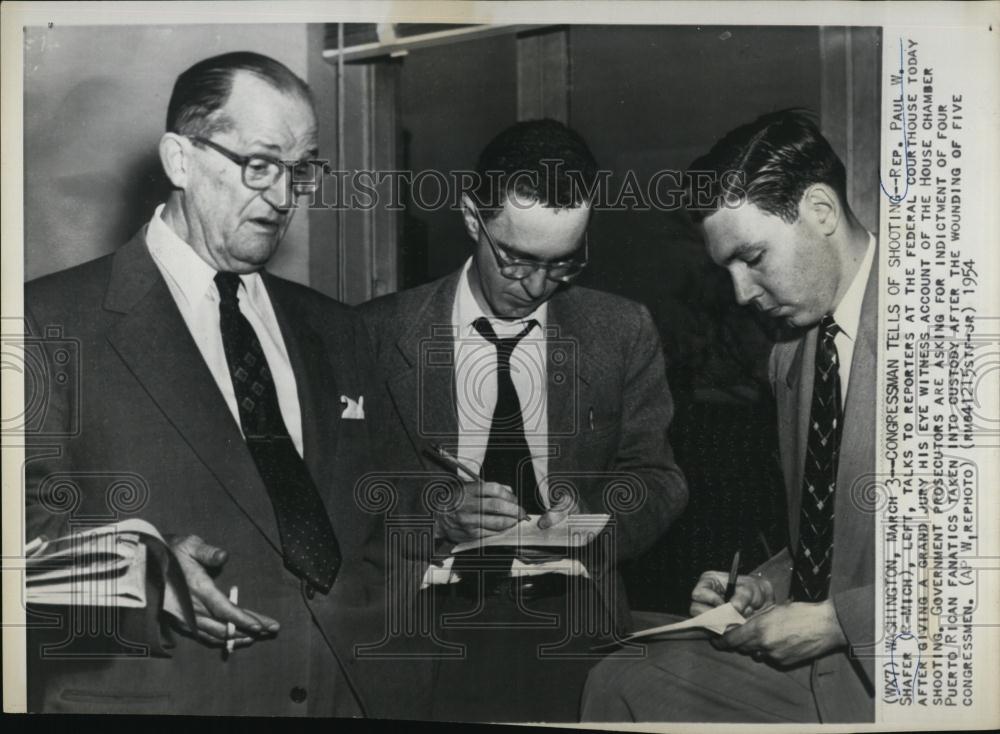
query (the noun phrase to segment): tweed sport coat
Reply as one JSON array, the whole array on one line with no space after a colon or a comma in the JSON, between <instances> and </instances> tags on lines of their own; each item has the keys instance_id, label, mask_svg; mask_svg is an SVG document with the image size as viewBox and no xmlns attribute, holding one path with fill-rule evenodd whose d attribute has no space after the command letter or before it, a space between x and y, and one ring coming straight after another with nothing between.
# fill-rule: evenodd
<instances>
[{"instance_id":1,"label":"tweed sport coat","mask_svg":"<svg viewBox=\"0 0 1000 734\"><path fill-rule=\"evenodd\" d=\"M659 337L647 308L622 297L577 286L561 288L548 302L546 353L548 402L549 480L573 487L583 512L612 514L612 528L598 553L588 556L589 571L603 593L620 631L631 627L628 603L614 566L649 549L687 505L687 488L666 437L673 410ZM432 474L442 472L423 452L430 442L455 443L458 437L452 310L461 270L436 281L371 301L359 307L372 342L380 382L388 393L390 413L383 421L386 439L395 447L397 467ZM415 514L426 513L419 487L400 486L402 504ZM410 570L409 584L419 584L427 559L417 559Z\"/></svg>"}]
</instances>

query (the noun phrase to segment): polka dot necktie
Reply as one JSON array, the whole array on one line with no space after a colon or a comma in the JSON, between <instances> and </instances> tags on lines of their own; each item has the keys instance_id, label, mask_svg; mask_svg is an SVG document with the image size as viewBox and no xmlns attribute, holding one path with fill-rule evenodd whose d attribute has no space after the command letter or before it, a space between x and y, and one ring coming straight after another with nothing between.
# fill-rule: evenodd
<instances>
[{"instance_id":1,"label":"polka dot necktie","mask_svg":"<svg viewBox=\"0 0 1000 734\"><path fill-rule=\"evenodd\" d=\"M240 311L238 305L239 275L220 272L214 277L220 296L220 325L224 349L236 397L241 426L249 449L267 490L275 513L285 565L292 573L326 593L332 588L342 560L339 547L325 508L307 468L290 438L280 411L275 385L259 340L251 325Z\"/></svg>"},{"instance_id":2,"label":"polka dot necktie","mask_svg":"<svg viewBox=\"0 0 1000 734\"><path fill-rule=\"evenodd\" d=\"M519 342L538 323L532 319L520 333L513 337L499 338L487 319L480 317L472 324L478 333L497 348L497 400L492 419L487 447L482 464L482 479L507 485L514 491L522 508L530 514L540 514L545 512L539 499L530 451L525 438L522 412L517 393L511 377L511 355Z\"/></svg>"},{"instance_id":3,"label":"polka dot necktie","mask_svg":"<svg viewBox=\"0 0 1000 734\"><path fill-rule=\"evenodd\" d=\"M794 601L819 602L828 598L833 555L834 505L842 422L841 393L838 355L834 338L841 330L829 313L820 321L815 358L815 372L803 480L799 536L790 595Z\"/></svg>"}]
</instances>

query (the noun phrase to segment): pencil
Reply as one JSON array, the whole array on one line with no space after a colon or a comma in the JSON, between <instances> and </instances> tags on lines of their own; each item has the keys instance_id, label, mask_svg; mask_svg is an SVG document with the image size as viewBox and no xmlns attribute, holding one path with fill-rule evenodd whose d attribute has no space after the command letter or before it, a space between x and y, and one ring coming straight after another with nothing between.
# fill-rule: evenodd
<instances>
[{"instance_id":1,"label":"pencil","mask_svg":"<svg viewBox=\"0 0 1000 734\"><path fill-rule=\"evenodd\" d=\"M729 602L732 598L735 591L738 575L740 556L740 552L738 549L734 555L729 575L724 597L724 602Z\"/></svg>"}]
</instances>

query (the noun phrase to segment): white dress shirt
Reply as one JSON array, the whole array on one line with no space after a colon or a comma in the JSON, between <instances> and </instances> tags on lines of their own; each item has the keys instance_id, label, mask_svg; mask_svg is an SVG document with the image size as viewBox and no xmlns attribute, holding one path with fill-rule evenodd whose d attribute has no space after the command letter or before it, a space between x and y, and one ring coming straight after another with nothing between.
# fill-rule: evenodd
<instances>
[{"instance_id":1,"label":"white dress shirt","mask_svg":"<svg viewBox=\"0 0 1000 734\"><path fill-rule=\"evenodd\" d=\"M873 262L876 240L870 232L868 248L859 268L851 284L833 313L833 317L840 329L834 340L837 350L838 362L838 372L841 388L841 405L846 405L847 394L854 349L859 329L863 300Z\"/></svg>"},{"instance_id":2,"label":"white dress shirt","mask_svg":"<svg viewBox=\"0 0 1000 734\"><path fill-rule=\"evenodd\" d=\"M162 275L195 343L223 396L237 426L241 430L237 403L229 369L225 356L220 328L219 295L214 279L217 271L204 260L162 220L162 203L156 210L146 231L146 241L149 251ZM273 308L265 286L259 272L240 276L243 287L238 294L240 310L252 326L260 342L274 380L281 414L291 439L299 454L303 454L301 416L295 378Z\"/></svg>"},{"instance_id":3,"label":"white dress shirt","mask_svg":"<svg viewBox=\"0 0 1000 734\"><path fill-rule=\"evenodd\" d=\"M468 281L471 257L460 276L452 313L453 332L456 336L454 347L455 383L458 430L458 457L478 470L484 459L497 397L497 351L495 346L481 335L472 324L480 318L487 318L499 338L515 337L533 320L538 323L518 342L511 355L511 376L521 409L525 438L531 454L535 476L544 508L549 506L546 483L548 459L547 372L547 359L545 335L547 303L543 303L531 314L516 320L500 320L484 311L474 296Z\"/></svg>"}]
</instances>

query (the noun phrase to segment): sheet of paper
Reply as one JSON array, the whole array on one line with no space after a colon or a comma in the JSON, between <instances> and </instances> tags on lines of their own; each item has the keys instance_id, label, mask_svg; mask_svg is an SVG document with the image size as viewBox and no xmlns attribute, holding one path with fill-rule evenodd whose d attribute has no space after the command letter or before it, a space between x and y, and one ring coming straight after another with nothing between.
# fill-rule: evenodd
<instances>
[{"instance_id":1,"label":"sheet of paper","mask_svg":"<svg viewBox=\"0 0 1000 734\"><path fill-rule=\"evenodd\" d=\"M131 556L119 575L73 576L42 585L27 585L26 590L26 601L33 604L71 606L105 606L143 608L146 604L145 583L147 563L147 553L146 546L138 542L130 548Z\"/></svg>"},{"instance_id":2,"label":"sheet of paper","mask_svg":"<svg viewBox=\"0 0 1000 734\"><path fill-rule=\"evenodd\" d=\"M642 638L667 634L689 629L704 629L719 635L723 634L730 625L742 625L746 620L732 604L726 603L711 609L695 617L675 623L652 628L633 633L625 638L629 641Z\"/></svg>"},{"instance_id":3,"label":"sheet of paper","mask_svg":"<svg viewBox=\"0 0 1000 734\"><path fill-rule=\"evenodd\" d=\"M155 527L148 522L138 518L131 518L117 523L83 530L55 539L34 538L26 547L29 568L33 559L43 558L46 564L57 558L78 556L82 551L90 547L95 538L108 535L141 534L150 536L161 542L165 542Z\"/></svg>"},{"instance_id":4,"label":"sheet of paper","mask_svg":"<svg viewBox=\"0 0 1000 734\"><path fill-rule=\"evenodd\" d=\"M98 575L113 575L131 563L136 554L136 548L140 543L138 534L133 532L112 534L95 534L81 535L72 539L61 539L49 545L45 553L34 556L26 560L27 584L53 583L61 579L78 579Z\"/></svg>"},{"instance_id":5,"label":"sheet of paper","mask_svg":"<svg viewBox=\"0 0 1000 734\"><path fill-rule=\"evenodd\" d=\"M452 552L459 553L477 548L500 546L568 548L580 547L590 542L606 525L610 517L606 514L579 514L571 516L561 523L546 529L538 528L539 515L530 515L527 519L500 533L457 545Z\"/></svg>"}]
</instances>

